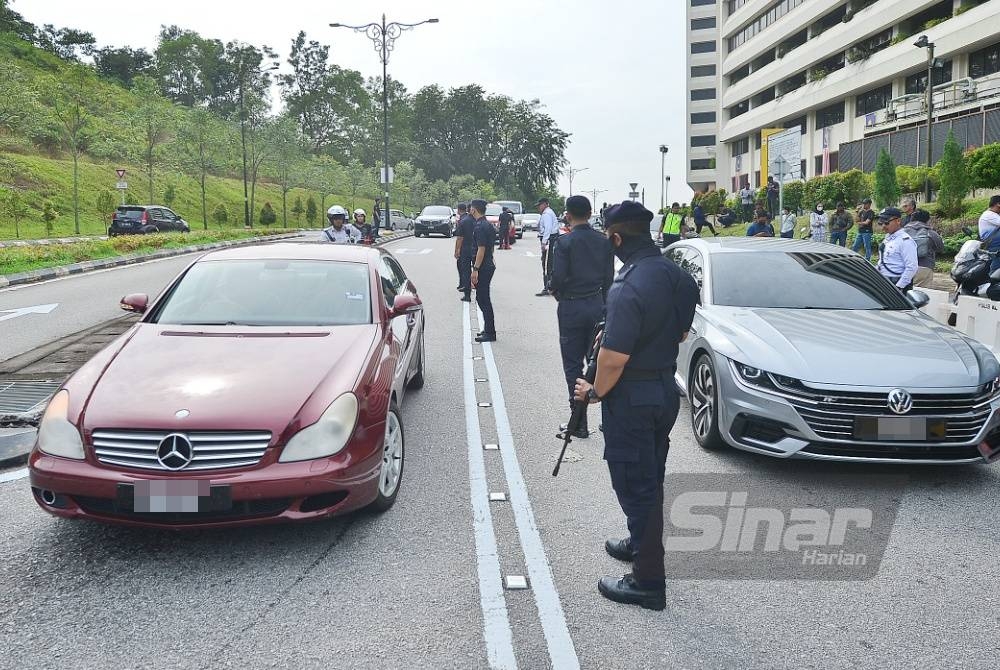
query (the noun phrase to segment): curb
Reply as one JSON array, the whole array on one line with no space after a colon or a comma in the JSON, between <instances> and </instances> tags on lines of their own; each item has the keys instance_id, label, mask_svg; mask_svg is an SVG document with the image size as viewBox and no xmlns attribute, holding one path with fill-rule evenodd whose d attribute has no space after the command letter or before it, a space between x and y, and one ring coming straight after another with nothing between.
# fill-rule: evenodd
<instances>
[{"instance_id":1,"label":"curb","mask_svg":"<svg viewBox=\"0 0 1000 670\"><path fill-rule=\"evenodd\" d=\"M17 428L0 428L0 467L14 466L25 463L35 442L36 429L32 427L21 427Z\"/></svg>"},{"instance_id":2,"label":"curb","mask_svg":"<svg viewBox=\"0 0 1000 670\"><path fill-rule=\"evenodd\" d=\"M172 249L161 249L148 254L134 254L82 262L69 265L43 269L3 276L0 276L0 288L39 282L96 270L142 263L148 261L221 248L256 244L263 242L289 239L300 236L296 233L227 241Z\"/></svg>"}]
</instances>

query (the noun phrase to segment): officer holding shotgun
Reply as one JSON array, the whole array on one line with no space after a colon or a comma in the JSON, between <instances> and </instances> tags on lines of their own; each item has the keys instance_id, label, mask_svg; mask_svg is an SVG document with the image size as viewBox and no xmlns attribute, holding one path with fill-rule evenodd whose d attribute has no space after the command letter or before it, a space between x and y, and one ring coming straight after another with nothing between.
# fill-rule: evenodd
<instances>
[{"instance_id":1,"label":"officer holding shotgun","mask_svg":"<svg viewBox=\"0 0 1000 670\"><path fill-rule=\"evenodd\" d=\"M688 337L700 291L693 278L663 256L650 237L648 226L654 215L640 204L627 201L609 211L605 222L607 235L622 266L608 294L603 342L597 358L597 372L593 385L580 378L575 387L575 400L602 404L605 453L613 487L626 518L629 535L624 539L607 540L604 548L614 559L633 563L633 571L620 578L603 577L597 586L601 594L614 601L662 611L665 607L665 588L663 535L663 484L670 432L679 411L679 398L674 378L679 343Z\"/></svg>"}]
</instances>

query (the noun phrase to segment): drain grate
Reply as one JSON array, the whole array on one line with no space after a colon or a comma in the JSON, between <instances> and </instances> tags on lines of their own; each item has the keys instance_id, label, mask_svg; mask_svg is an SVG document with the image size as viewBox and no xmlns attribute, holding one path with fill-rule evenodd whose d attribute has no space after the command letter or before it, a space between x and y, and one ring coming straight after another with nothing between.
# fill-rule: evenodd
<instances>
[{"instance_id":1,"label":"drain grate","mask_svg":"<svg viewBox=\"0 0 1000 670\"><path fill-rule=\"evenodd\" d=\"M22 414L31 412L42 408L60 386L60 382L45 381L5 380L0 379L0 415L9 414Z\"/></svg>"}]
</instances>

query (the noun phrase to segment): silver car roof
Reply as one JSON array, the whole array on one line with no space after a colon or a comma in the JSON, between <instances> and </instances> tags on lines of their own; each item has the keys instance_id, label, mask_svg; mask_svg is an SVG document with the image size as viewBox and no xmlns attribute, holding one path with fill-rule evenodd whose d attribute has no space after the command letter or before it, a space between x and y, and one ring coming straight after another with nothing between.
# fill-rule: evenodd
<instances>
[{"instance_id":1,"label":"silver car roof","mask_svg":"<svg viewBox=\"0 0 1000 670\"><path fill-rule=\"evenodd\" d=\"M723 237L689 239L676 243L676 246L689 246L697 248L703 252L708 254L762 251L793 253L818 253L849 256L857 255L850 250L833 244L781 238Z\"/></svg>"}]
</instances>

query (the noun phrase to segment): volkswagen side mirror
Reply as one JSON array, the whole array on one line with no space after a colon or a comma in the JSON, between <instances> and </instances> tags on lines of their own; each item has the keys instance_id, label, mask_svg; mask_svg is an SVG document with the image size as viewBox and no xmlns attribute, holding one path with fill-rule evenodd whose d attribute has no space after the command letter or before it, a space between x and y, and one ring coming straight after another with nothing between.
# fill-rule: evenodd
<instances>
[{"instance_id":1,"label":"volkswagen side mirror","mask_svg":"<svg viewBox=\"0 0 1000 670\"><path fill-rule=\"evenodd\" d=\"M927 294L919 290L911 290L907 293L907 297L910 302L916 309L920 309L929 304L930 303L930 299Z\"/></svg>"},{"instance_id":2,"label":"volkswagen side mirror","mask_svg":"<svg viewBox=\"0 0 1000 670\"><path fill-rule=\"evenodd\" d=\"M148 296L145 294L131 294L122 298L120 302L120 308L125 311L133 312L139 314L144 314L148 306Z\"/></svg>"}]
</instances>

